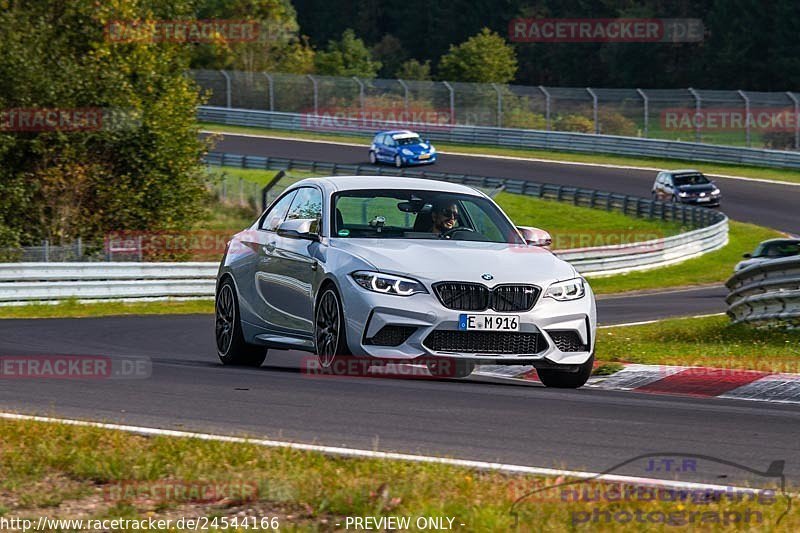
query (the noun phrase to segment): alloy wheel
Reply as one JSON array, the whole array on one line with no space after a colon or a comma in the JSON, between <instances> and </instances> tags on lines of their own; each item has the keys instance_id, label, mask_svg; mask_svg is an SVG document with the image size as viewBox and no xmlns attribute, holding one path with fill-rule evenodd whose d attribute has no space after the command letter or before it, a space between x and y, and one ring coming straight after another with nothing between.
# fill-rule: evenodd
<instances>
[{"instance_id":1,"label":"alloy wheel","mask_svg":"<svg viewBox=\"0 0 800 533\"><path fill-rule=\"evenodd\" d=\"M316 322L316 331L315 336L317 353L320 364L323 368L329 368L332 364L335 357L339 341L341 321L340 316L338 299L334 291L329 289L325 292L320 300L317 311Z\"/></svg>"},{"instance_id":2,"label":"alloy wheel","mask_svg":"<svg viewBox=\"0 0 800 533\"><path fill-rule=\"evenodd\" d=\"M215 334L217 346L220 353L225 354L229 351L233 339L234 329L235 312L232 289L229 284L225 284L220 288L215 307Z\"/></svg>"}]
</instances>

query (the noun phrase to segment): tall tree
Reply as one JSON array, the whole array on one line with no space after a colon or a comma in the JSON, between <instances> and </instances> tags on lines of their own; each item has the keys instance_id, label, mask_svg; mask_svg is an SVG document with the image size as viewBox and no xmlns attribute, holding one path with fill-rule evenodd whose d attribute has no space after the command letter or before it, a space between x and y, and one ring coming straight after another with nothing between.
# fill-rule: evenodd
<instances>
[{"instance_id":1,"label":"tall tree","mask_svg":"<svg viewBox=\"0 0 800 533\"><path fill-rule=\"evenodd\" d=\"M451 46L449 52L441 58L438 68L438 74L441 79L468 82L478 82L489 83L493 82L506 83L514 79L517 68L517 62L514 50L501 36L484 27L481 32L457 46Z\"/></svg>"},{"instance_id":2,"label":"tall tree","mask_svg":"<svg viewBox=\"0 0 800 533\"><path fill-rule=\"evenodd\" d=\"M317 52L315 60L316 72L325 75L348 76L356 76L368 78L374 78L381 67L381 63L372 59L370 51L361 39L357 37L353 29L347 29L341 34L341 39L329 41L326 51Z\"/></svg>"}]
</instances>

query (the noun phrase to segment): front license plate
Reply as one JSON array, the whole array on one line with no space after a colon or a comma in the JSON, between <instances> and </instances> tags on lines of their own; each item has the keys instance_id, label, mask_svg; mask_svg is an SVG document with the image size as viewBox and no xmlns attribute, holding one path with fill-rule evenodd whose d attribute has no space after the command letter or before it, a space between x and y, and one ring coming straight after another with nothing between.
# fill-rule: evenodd
<instances>
[{"instance_id":1,"label":"front license plate","mask_svg":"<svg viewBox=\"0 0 800 533\"><path fill-rule=\"evenodd\" d=\"M466 331L478 330L487 331L519 331L519 316L515 315L504 315L482 314L475 315L467 314L461 314L459 317L459 330Z\"/></svg>"},{"instance_id":2,"label":"front license plate","mask_svg":"<svg viewBox=\"0 0 800 533\"><path fill-rule=\"evenodd\" d=\"M698 197L698 202L706 202L710 201L710 197L700 197L699 199Z\"/></svg>"},{"instance_id":3,"label":"front license plate","mask_svg":"<svg viewBox=\"0 0 800 533\"><path fill-rule=\"evenodd\" d=\"M419 159L428 159L430 158L430 154L421 154L419 157Z\"/></svg>"}]
</instances>

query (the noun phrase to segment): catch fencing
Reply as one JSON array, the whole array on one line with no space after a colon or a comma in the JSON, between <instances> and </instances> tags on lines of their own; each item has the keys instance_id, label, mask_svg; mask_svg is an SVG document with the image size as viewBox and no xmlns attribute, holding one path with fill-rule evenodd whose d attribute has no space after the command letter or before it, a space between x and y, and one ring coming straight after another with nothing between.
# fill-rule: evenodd
<instances>
[{"instance_id":1,"label":"catch fencing","mask_svg":"<svg viewBox=\"0 0 800 533\"><path fill-rule=\"evenodd\" d=\"M729 90L619 88L615 89L584 87L577 88L387 79L214 70L193 70L188 73L202 89L210 92L210 106L279 112L323 117L332 121L347 116L368 122L391 116L413 124L434 123L439 127L474 126L570 132L684 141L722 145L796 150L800 148L800 93L789 91L764 92Z\"/></svg>"},{"instance_id":2,"label":"catch fencing","mask_svg":"<svg viewBox=\"0 0 800 533\"><path fill-rule=\"evenodd\" d=\"M797 327L800 323L800 257L796 256L770 260L750 266L734 274L725 284L730 292L726 299L728 306L727 313L734 323L748 323L756 325L779 325Z\"/></svg>"}]
</instances>

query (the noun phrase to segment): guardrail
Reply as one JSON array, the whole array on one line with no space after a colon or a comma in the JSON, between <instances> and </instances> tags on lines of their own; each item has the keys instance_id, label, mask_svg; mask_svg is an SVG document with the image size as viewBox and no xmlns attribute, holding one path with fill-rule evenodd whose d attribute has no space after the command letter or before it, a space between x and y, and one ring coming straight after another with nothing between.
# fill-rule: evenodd
<instances>
[{"instance_id":1,"label":"guardrail","mask_svg":"<svg viewBox=\"0 0 800 533\"><path fill-rule=\"evenodd\" d=\"M730 292L726 299L728 306L727 313L734 323L748 323L758 325L784 325L797 327L800 323L800 257L796 256L771 260L748 267L736 273L725 283Z\"/></svg>"},{"instance_id":2,"label":"guardrail","mask_svg":"<svg viewBox=\"0 0 800 533\"><path fill-rule=\"evenodd\" d=\"M176 298L213 297L218 263L194 262L190 263L16 263L0 264L0 304L23 303L38 301L54 301L72 298L86 300Z\"/></svg>"},{"instance_id":3,"label":"guardrail","mask_svg":"<svg viewBox=\"0 0 800 533\"><path fill-rule=\"evenodd\" d=\"M414 129L423 136L434 141L457 143L589 153L599 153L720 163L729 163L782 168L800 168L800 152L737 147L646 138L520 129L453 125L413 124ZM406 126L393 122L371 121L367 124L341 119L343 123L336 130L329 125L332 118L310 114L277 112L206 106L201 106L198 111L198 119L205 122L295 131L316 131L365 134L372 135L379 129L393 129Z\"/></svg>"}]
</instances>

